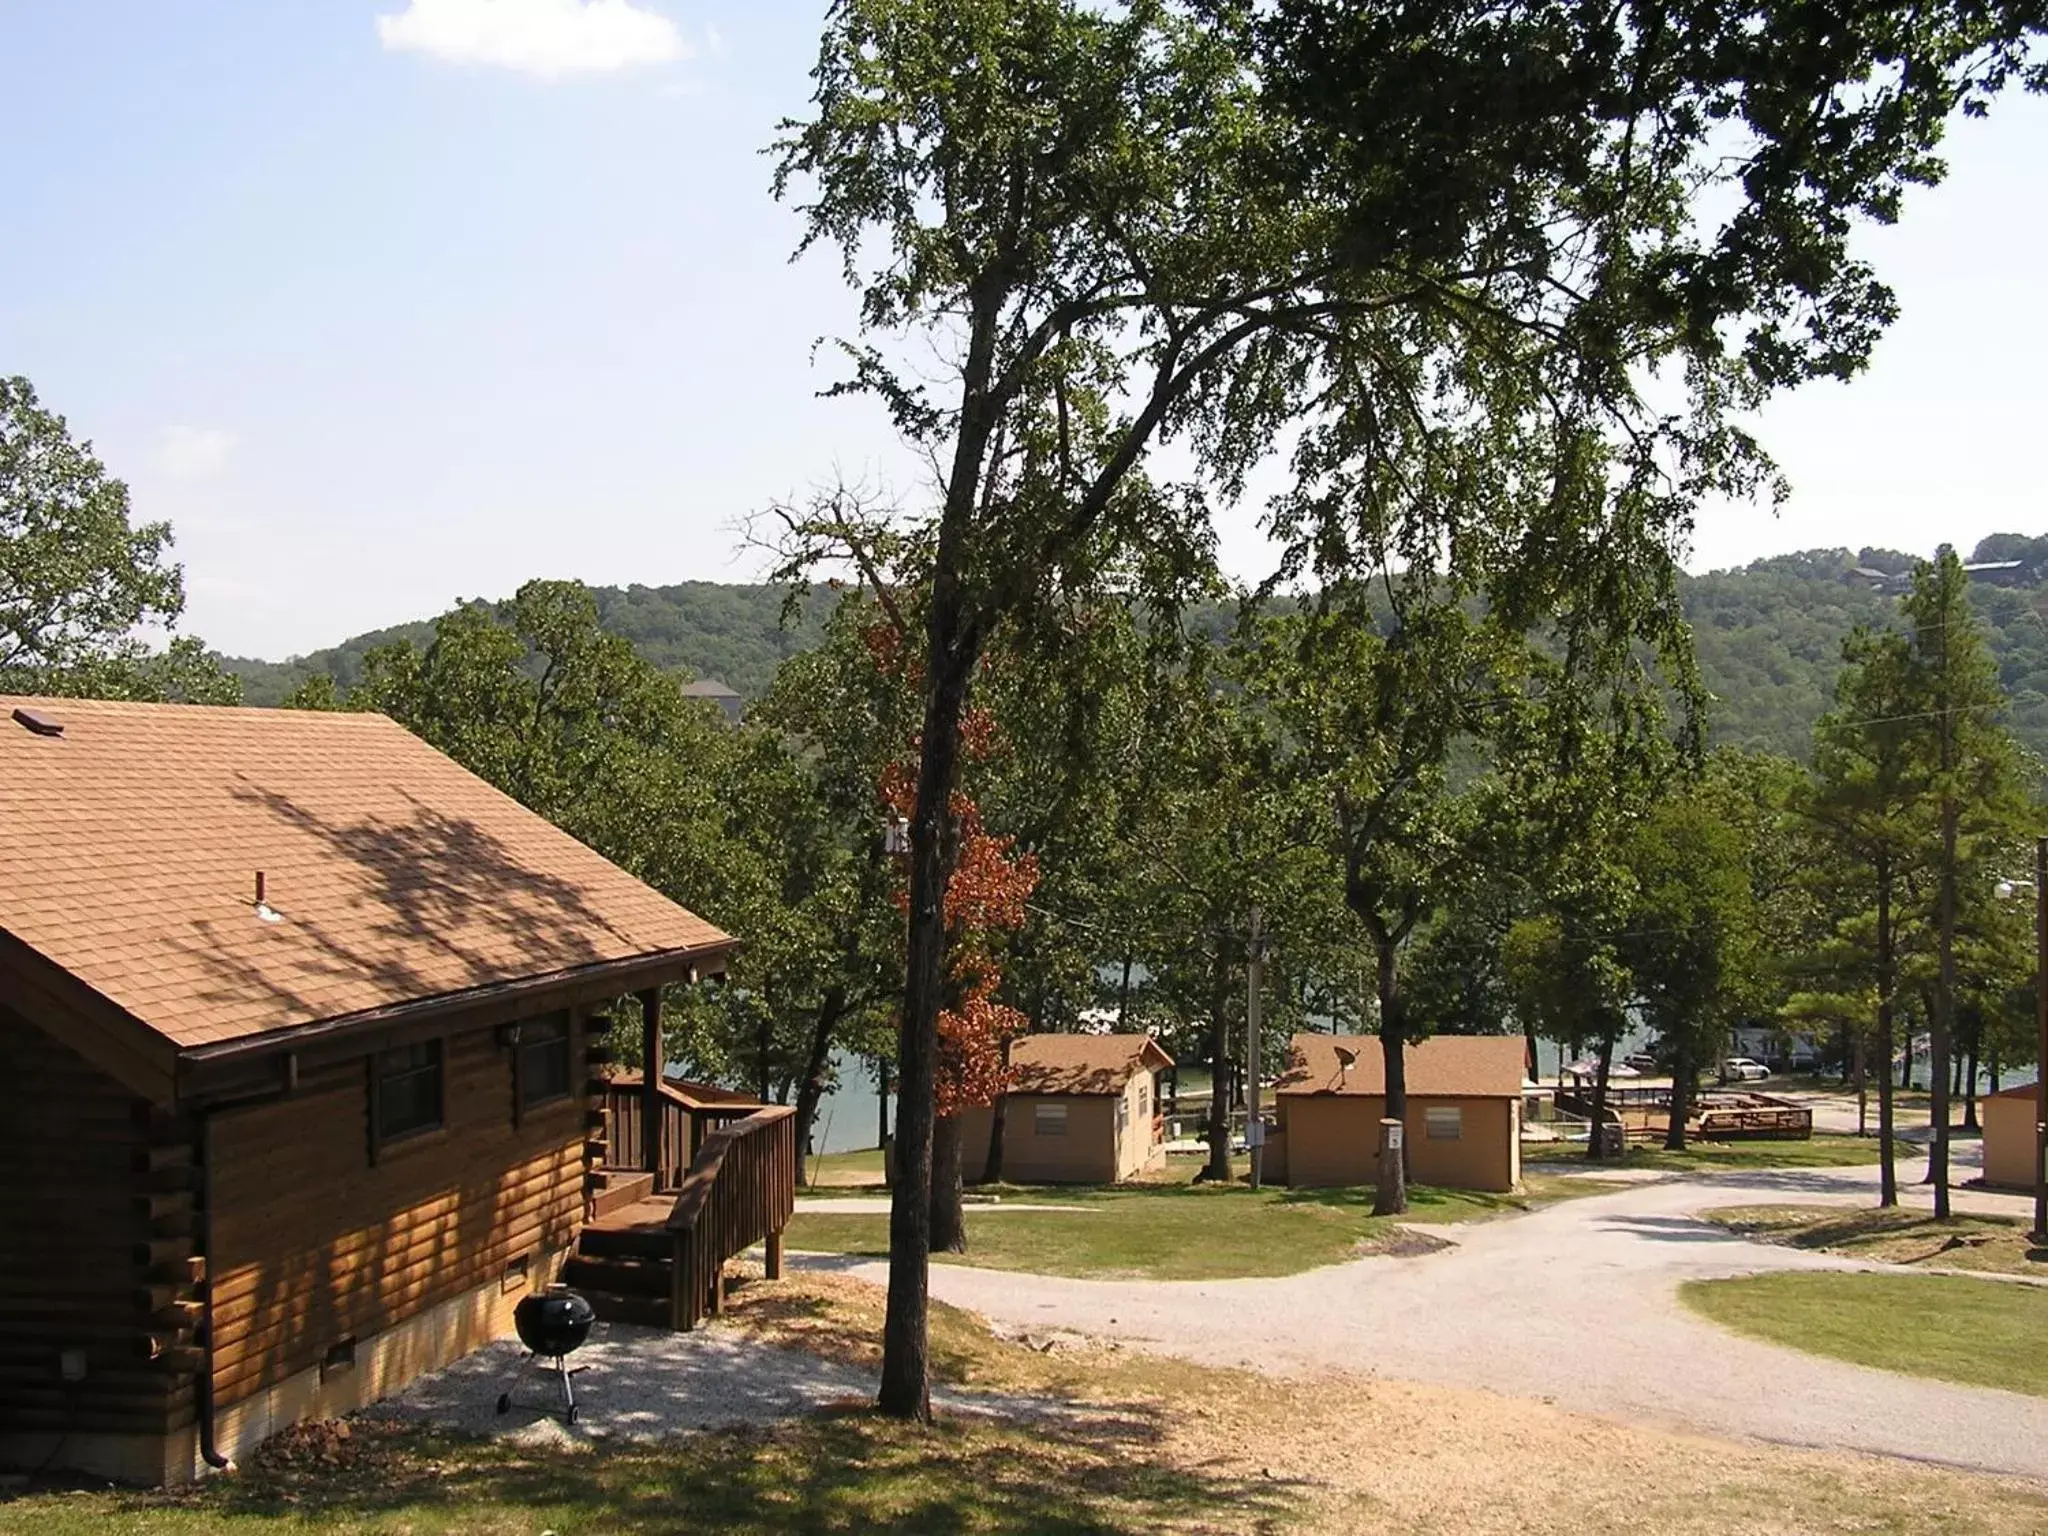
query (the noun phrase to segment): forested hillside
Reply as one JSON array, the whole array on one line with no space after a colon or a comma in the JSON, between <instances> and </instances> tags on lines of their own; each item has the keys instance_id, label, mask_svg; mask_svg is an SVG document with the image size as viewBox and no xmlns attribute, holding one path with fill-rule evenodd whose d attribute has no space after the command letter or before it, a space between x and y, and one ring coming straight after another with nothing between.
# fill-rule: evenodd
<instances>
[{"instance_id":1,"label":"forested hillside","mask_svg":"<svg viewBox=\"0 0 2048 1536\"><path fill-rule=\"evenodd\" d=\"M641 653L661 667L723 681L750 700L761 692L783 660L818 643L832 594L819 591L787 629L781 624L785 592L775 587L688 581L664 587L593 587L603 628L629 638ZM282 662L229 657L224 664L243 678L247 703L273 706L308 676L326 672L344 689L358 681L366 652L380 645L406 640L424 646L434 638L431 617L353 637L333 647Z\"/></svg>"},{"instance_id":2,"label":"forested hillside","mask_svg":"<svg viewBox=\"0 0 2048 1536\"><path fill-rule=\"evenodd\" d=\"M1682 579L1682 591L1704 677L1713 698L1712 739L1804 756L1812 723L1830 700L1843 639L1854 625L1886 625L1896 618L1898 598L1855 570L1906 573L1915 557L1895 551L1830 549L1772 558L1738 569ZM687 582L666 587L594 588L604 627L625 636L658 665L724 681L750 699L759 694L783 659L817 643L831 594L817 593L791 628L782 627L782 591L773 587ZM2012 703L2012 723L2027 746L2048 757L2048 586L2048 539L1994 534L1972 551L1972 561L2021 561L2018 570L1988 573L1971 588ZM366 651L394 640L430 641L431 621L424 620L351 638L330 649L285 662L231 659L225 664L244 679L248 702L273 705L306 676L326 672L344 687L357 680Z\"/></svg>"}]
</instances>

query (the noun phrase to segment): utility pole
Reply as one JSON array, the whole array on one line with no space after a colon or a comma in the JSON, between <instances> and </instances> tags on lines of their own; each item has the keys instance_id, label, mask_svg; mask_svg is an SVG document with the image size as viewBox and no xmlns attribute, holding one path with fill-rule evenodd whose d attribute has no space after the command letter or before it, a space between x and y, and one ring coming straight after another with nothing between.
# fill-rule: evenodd
<instances>
[{"instance_id":1,"label":"utility pole","mask_svg":"<svg viewBox=\"0 0 2048 1536\"><path fill-rule=\"evenodd\" d=\"M1261 1001L1264 948L1260 909L1256 906L1251 910L1248 946L1247 1039L1248 1070L1247 1077L1247 1140L1250 1169L1250 1187L1256 1192L1261 1186L1264 1134L1260 1115L1261 1039Z\"/></svg>"},{"instance_id":2,"label":"utility pole","mask_svg":"<svg viewBox=\"0 0 2048 1536\"><path fill-rule=\"evenodd\" d=\"M2037 837L2035 855L2037 966L2037 1012L2039 1028L2036 1106L2035 1200L2033 1242L2048 1246L2048 836Z\"/></svg>"}]
</instances>

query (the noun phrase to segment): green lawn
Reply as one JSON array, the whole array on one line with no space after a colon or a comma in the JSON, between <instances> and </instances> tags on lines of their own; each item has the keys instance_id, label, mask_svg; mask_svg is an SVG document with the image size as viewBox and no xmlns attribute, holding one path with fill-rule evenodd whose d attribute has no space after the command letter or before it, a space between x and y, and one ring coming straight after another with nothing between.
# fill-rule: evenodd
<instances>
[{"instance_id":1,"label":"green lawn","mask_svg":"<svg viewBox=\"0 0 2048 1536\"><path fill-rule=\"evenodd\" d=\"M1770 1342L1877 1368L2048 1397L2048 1289L1957 1276L1806 1272L1687 1282L1679 1294L1689 1306L1722 1326Z\"/></svg>"},{"instance_id":2,"label":"green lawn","mask_svg":"<svg viewBox=\"0 0 2048 1536\"><path fill-rule=\"evenodd\" d=\"M804 1171L805 1193L867 1192L883 1186L883 1156L879 1148L817 1155L809 1159Z\"/></svg>"},{"instance_id":3,"label":"green lawn","mask_svg":"<svg viewBox=\"0 0 2048 1536\"><path fill-rule=\"evenodd\" d=\"M1810 1250L1829 1251L1885 1263L1921 1265L2048 1278L2048 1252L2027 1240L2030 1222L2008 1217L1959 1214L1944 1222L1919 1209L1770 1204L1726 1207L1702 1212L1701 1216L1752 1238Z\"/></svg>"},{"instance_id":4,"label":"green lawn","mask_svg":"<svg viewBox=\"0 0 2048 1536\"><path fill-rule=\"evenodd\" d=\"M1361 1243L1388 1242L1402 1222L1456 1222L1517 1211L1572 1194L1602 1192L1592 1182L1537 1174L1522 1195L1501 1195L1413 1186L1409 1216L1398 1220L1371 1217L1372 1190L1251 1190L1246 1186L1163 1182L1103 1188L1006 1187L1000 1191L1003 1204L1029 1201L1083 1207L1060 1211L967 1209L968 1253L933 1255L937 1260L1001 1269L1089 1278L1126 1277L1177 1280L1285 1275L1333 1263L1354 1255ZM886 1215L839 1215L806 1211L795 1216L785 1237L790 1248L803 1251L884 1255L888 1248Z\"/></svg>"},{"instance_id":5,"label":"green lawn","mask_svg":"<svg viewBox=\"0 0 2048 1536\"><path fill-rule=\"evenodd\" d=\"M1850 1166L1878 1162L1879 1150L1877 1139L1837 1134L1817 1134L1804 1141L1694 1142L1684 1152L1672 1153L1655 1144L1631 1143L1623 1161L1592 1163L1581 1148L1554 1151L1523 1149L1523 1164L1547 1169L1644 1168L1679 1172L1742 1169ZM1895 1140L1895 1155L1901 1158L1922 1153L1920 1149Z\"/></svg>"}]
</instances>

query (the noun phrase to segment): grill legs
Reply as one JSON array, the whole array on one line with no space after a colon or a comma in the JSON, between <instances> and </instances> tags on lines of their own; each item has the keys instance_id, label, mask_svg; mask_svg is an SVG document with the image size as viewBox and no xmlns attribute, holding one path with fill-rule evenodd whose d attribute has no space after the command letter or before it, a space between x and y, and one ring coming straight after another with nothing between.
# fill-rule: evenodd
<instances>
[{"instance_id":1,"label":"grill legs","mask_svg":"<svg viewBox=\"0 0 2048 1536\"><path fill-rule=\"evenodd\" d=\"M577 1407L571 1378L584 1367L569 1368L566 1363L566 1356L551 1356L564 1408L562 1417L565 1424L574 1425L577 1419ZM496 1411L500 1416L509 1412L513 1401L513 1393L521 1379L533 1363L544 1358L538 1352L528 1351L523 1355L515 1368L510 1382L497 1400Z\"/></svg>"}]
</instances>

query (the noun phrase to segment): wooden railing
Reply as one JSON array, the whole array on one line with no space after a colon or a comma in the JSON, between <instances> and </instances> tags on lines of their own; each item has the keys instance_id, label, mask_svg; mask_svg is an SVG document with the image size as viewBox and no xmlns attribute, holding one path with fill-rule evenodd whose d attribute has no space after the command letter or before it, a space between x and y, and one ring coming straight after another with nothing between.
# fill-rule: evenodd
<instances>
[{"instance_id":1,"label":"wooden railing","mask_svg":"<svg viewBox=\"0 0 2048 1536\"><path fill-rule=\"evenodd\" d=\"M1706 1140L1765 1139L1806 1139L1812 1135L1811 1109L1766 1094L1702 1090L1690 1103L1687 1134ZM1659 1140L1667 1133L1671 1111L1671 1089L1661 1087L1609 1088L1606 1123L1622 1125L1630 1141ZM1591 1117L1594 1096L1591 1089L1557 1089L1555 1104L1560 1111Z\"/></svg>"},{"instance_id":2,"label":"wooden railing","mask_svg":"<svg viewBox=\"0 0 2048 1536\"><path fill-rule=\"evenodd\" d=\"M657 1193L677 1191L712 1126L743 1118L760 1106L740 1096L712 1099L665 1083L658 1085L660 1124L659 1153L654 1168L648 1169L644 1147L644 1086L639 1073L620 1073L605 1081L602 1103L605 1114L605 1167L616 1170L654 1172Z\"/></svg>"},{"instance_id":3,"label":"wooden railing","mask_svg":"<svg viewBox=\"0 0 2048 1536\"><path fill-rule=\"evenodd\" d=\"M768 1106L709 1132L683 1180L667 1223L673 1246L671 1276L671 1326L678 1331L692 1330L706 1315L716 1315L723 1306L723 1273L726 1262L758 1242L767 1241L767 1278L780 1277L782 1233L793 1211L797 1172L794 1107Z\"/></svg>"}]
</instances>

